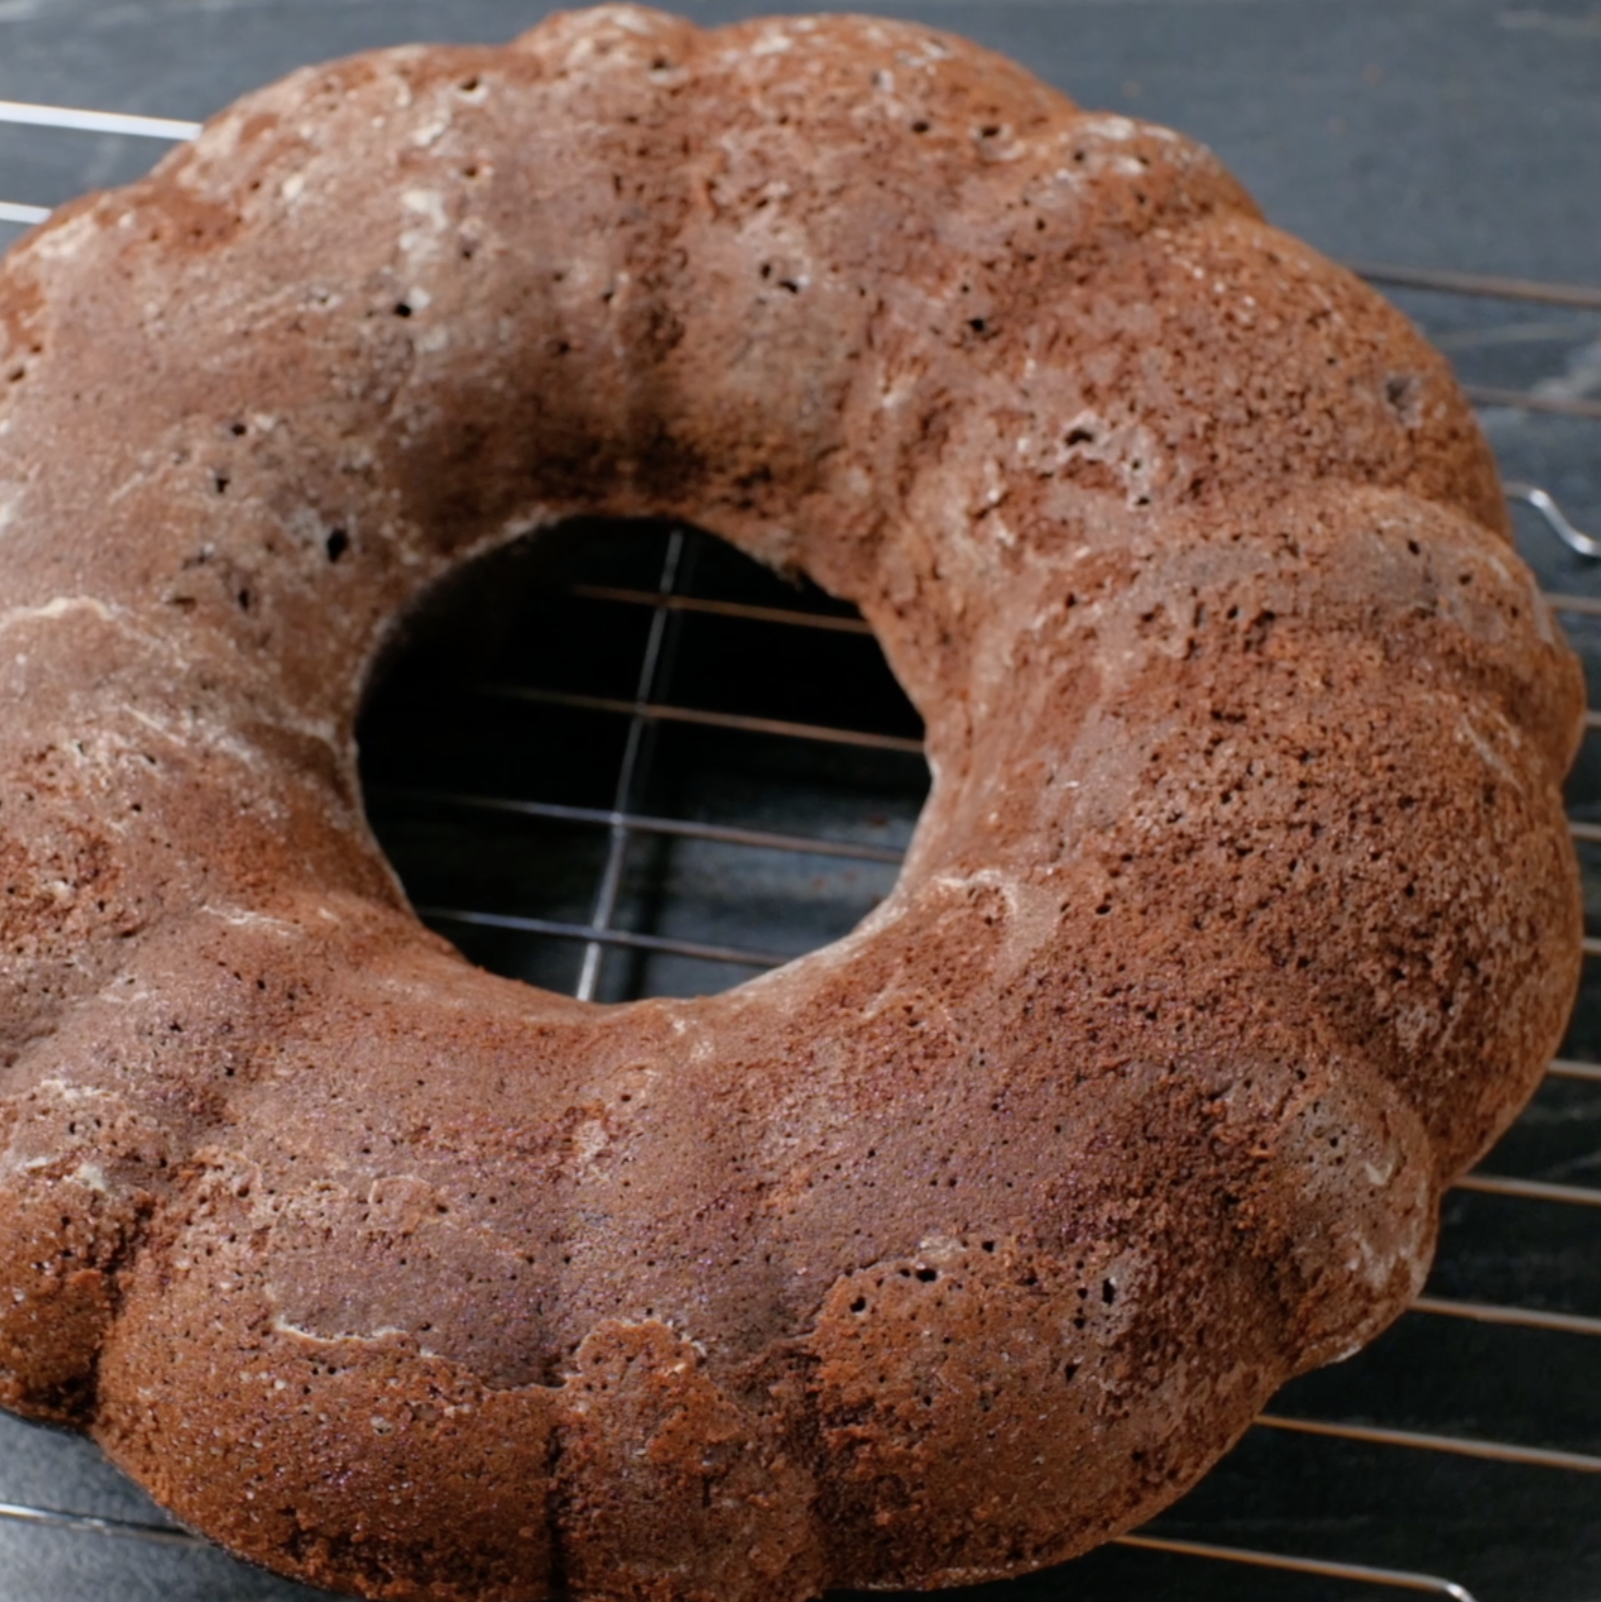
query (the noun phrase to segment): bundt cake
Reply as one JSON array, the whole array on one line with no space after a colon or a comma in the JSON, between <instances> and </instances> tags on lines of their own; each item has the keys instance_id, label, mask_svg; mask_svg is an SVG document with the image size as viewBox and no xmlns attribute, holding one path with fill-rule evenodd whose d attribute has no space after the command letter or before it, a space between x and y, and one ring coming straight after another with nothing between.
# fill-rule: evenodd
<instances>
[{"instance_id":1,"label":"bundt cake","mask_svg":"<svg viewBox=\"0 0 1601 1602\"><path fill-rule=\"evenodd\" d=\"M836 1586L933 1588L1064 1560L1153 1514L1198 1478L1289 1376L1352 1351L1404 1308L1428 1266L1440 1193L1504 1126L1543 1072L1576 986L1581 919L1559 788L1581 725L1581 678L1512 546L1492 459L1442 361L1370 290L1269 225L1209 153L1163 128L1079 109L1014 65L923 26L795 17L705 32L655 11L615 6L555 18L504 48L393 49L302 72L227 109L143 182L66 206L0 262L0 1032L0 1402L86 1430L182 1521L280 1572L372 1597L785 1602ZM371 663L408 609L466 561L580 513L686 518L860 606L925 720L934 787L897 890L851 937L725 995L597 1008L481 973L418 924L364 821L352 727Z\"/></svg>"}]
</instances>

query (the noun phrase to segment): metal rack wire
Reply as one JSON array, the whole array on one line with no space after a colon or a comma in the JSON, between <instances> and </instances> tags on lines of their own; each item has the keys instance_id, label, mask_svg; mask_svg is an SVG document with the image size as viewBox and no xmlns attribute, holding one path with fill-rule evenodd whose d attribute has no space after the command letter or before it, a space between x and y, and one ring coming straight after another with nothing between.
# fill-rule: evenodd
<instances>
[{"instance_id":1,"label":"metal rack wire","mask_svg":"<svg viewBox=\"0 0 1601 1602\"><path fill-rule=\"evenodd\" d=\"M447 740L434 764L410 762L406 742L419 705L402 675L374 704L367 794L375 825L408 883L409 830L458 842L485 822L555 841L532 855L536 866L559 854L581 862L586 886L551 897L537 881L525 900L485 906L467 873L461 895L441 894L435 872L417 910L487 965L550 983L553 972L579 998L609 998L671 987L716 988L797 956L757 915L723 938L713 923L685 930L663 914L664 853L688 846L867 875L835 908L856 911L889 881L921 797L920 744L903 711L884 701L863 721L858 695L835 696L833 708L809 717L788 707L724 704L683 684L683 629L690 624L758 631L766 643L788 634L870 648L866 625L817 594L793 594L735 576L702 581L710 541L690 530L656 529L644 544L632 532L626 559L598 569L538 574L529 591L635 623L614 630L630 652L622 684L575 684L562 671L543 677L539 664L460 680L433 712L444 719L527 718L525 737L542 740L564 725L565 750L605 751L586 793L562 795L494 765L468 778L448 766L461 752ZM822 832L796 808L781 822L670 803L683 789L660 783L663 739L677 733L695 754L708 741L838 755L847 772ZM1601 1475L1601 1454L1486 1435L1420 1430L1389 1422L1334 1418L1298 1408L1259 1417L1257 1432L1397 1453L1427 1454L1568 1477ZM1122 1548L1191 1564L1261 1570L1358 1587L1361 1595L1408 1590L1475 1602L1474 1594L1449 1577L1368 1560L1369 1545L1324 1554L1192 1538L1160 1526L1122 1539ZM1601 289L1356 263L1369 280L1401 290L1601 312ZM1441 1322L1601 1339L1601 1317L1567 1309L1439 1294L1431 1287L1403 1322ZM0 1520L70 1532L196 1547L195 1537L165 1524L0 1501ZM195 124L0 101L0 122L174 140L193 136ZM1584 1216L1601 1206L1601 1189L1491 1170L1464 1178L1459 1192ZM1601 401L1545 389L1468 384L1475 403L1537 415L1601 420ZM1540 485L1512 480L1507 495L1535 512L1551 535L1582 557L1601 557L1601 544L1573 524ZM1549 1083L1601 1086L1601 1065L1566 1057L1552 1063ZM1601 598L1551 592L1555 610L1577 620L1601 618ZM47 208L0 201L0 222L37 223ZM901 764L887 782L880 768L852 788L853 759ZM1581 846L1601 843L1601 823L1576 817L1572 833ZM867 793L893 799L887 816L850 813ZM783 758L755 766L764 783L795 768ZM1591 1520L1601 1523L1601 1481L1595 1481ZM1601 958L1601 938L1585 940L1586 958Z\"/></svg>"}]
</instances>

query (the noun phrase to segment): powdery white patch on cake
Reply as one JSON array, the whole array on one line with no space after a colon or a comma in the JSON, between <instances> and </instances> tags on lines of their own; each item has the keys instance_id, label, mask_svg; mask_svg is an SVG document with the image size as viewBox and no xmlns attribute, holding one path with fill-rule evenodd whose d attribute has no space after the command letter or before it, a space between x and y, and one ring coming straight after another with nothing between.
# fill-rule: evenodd
<instances>
[{"instance_id":1,"label":"powdery white patch on cake","mask_svg":"<svg viewBox=\"0 0 1601 1602\"><path fill-rule=\"evenodd\" d=\"M664 31L660 20L649 13L630 5L602 5L594 14L594 21L598 24L609 24L623 31L642 38L651 38Z\"/></svg>"},{"instance_id":2,"label":"powdery white patch on cake","mask_svg":"<svg viewBox=\"0 0 1601 1602\"><path fill-rule=\"evenodd\" d=\"M409 225L399 234L398 245L401 252L409 256L426 256L438 253L444 248L440 237L449 227L445 196L438 190L411 188L401 192L401 204L407 215L421 219L426 226Z\"/></svg>"},{"instance_id":3,"label":"powdery white patch on cake","mask_svg":"<svg viewBox=\"0 0 1601 1602\"><path fill-rule=\"evenodd\" d=\"M162 1161L168 1145L166 1133L122 1095L106 1088L54 1076L42 1078L13 1100L17 1115L6 1148L0 1155L0 1187L10 1181L26 1195L43 1184L70 1185L85 1194L76 1202L56 1190L63 1209L96 1211L106 1198L125 1192L129 1163L140 1169Z\"/></svg>"},{"instance_id":4,"label":"powdery white patch on cake","mask_svg":"<svg viewBox=\"0 0 1601 1602\"><path fill-rule=\"evenodd\" d=\"M0 633L22 624L58 621L86 611L104 622L117 622L127 619L123 609L110 606L99 598L84 595L56 596L46 602L31 606L11 608L0 613ZM4 520L0 518L0 529L4 528Z\"/></svg>"},{"instance_id":5,"label":"powdery white patch on cake","mask_svg":"<svg viewBox=\"0 0 1601 1602\"><path fill-rule=\"evenodd\" d=\"M306 939L306 931L294 922L253 909L230 904L208 903L198 908L200 915L214 918L231 927L262 931L285 938L300 940Z\"/></svg>"},{"instance_id":6,"label":"powdery white patch on cake","mask_svg":"<svg viewBox=\"0 0 1601 1602\"><path fill-rule=\"evenodd\" d=\"M1063 922L1059 893L1026 877L1006 873L996 868L984 868L968 874L936 873L928 883L965 901L981 900L993 908L997 896L1004 911L999 915L1002 929L999 947L993 958L995 982L1004 985L1028 969L1042 951L1057 939Z\"/></svg>"},{"instance_id":7,"label":"powdery white patch on cake","mask_svg":"<svg viewBox=\"0 0 1601 1602\"><path fill-rule=\"evenodd\" d=\"M774 22L765 25L759 32L755 41L750 48L750 54L758 58L786 53L794 49L795 39L780 23Z\"/></svg>"},{"instance_id":8,"label":"powdery white patch on cake","mask_svg":"<svg viewBox=\"0 0 1601 1602\"><path fill-rule=\"evenodd\" d=\"M427 149L439 140L451 127L452 120L448 110L423 124L411 134L410 141L413 146L420 149Z\"/></svg>"},{"instance_id":9,"label":"powdery white patch on cake","mask_svg":"<svg viewBox=\"0 0 1601 1602\"><path fill-rule=\"evenodd\" d=\"M404 75L396 74L392 80L391 92L395 109L402 111L410 110L414 103L414 92L411 82ZM398 47L386 54L391 67L403 65L409 60L416 60L415 47Z\"/></svg>"},{"instance_id":10,"label":"powdery white patch on cake","mask_svg":"<svg viewBox=\"0 0 1601 1602\"><path fill-rule=\"evenodd\" d=\"M452 1196L418 1175L407 1173L345 1173L271 1196L252 1184L247 1199L252 1228L264 1232L260 1269L274 1329L311 1341L368 1344L398 1339L456 1363L495 1386L527 1384L544 1378L546 1356L540 1330L544 1281L532 1268L526 1252L475 1217ZM466 1297L484 1306L488 1317L475 1329L463 1325L458 1312ZM366 1272L354 1278L343 1260L348 1251L362 1258Z\"/></svg>"},{"instance_id":11,"label":"powdery white patch on cake","mask_svg":"<svg viewBox=\"0 0 1601 1602\"><path fill-rule=\"evenodd\" d=\"M107 711L123 714L188 758L199 751L209 759L222 758L270 780L281 775L281 759L240 733L232 723L192 706L159 715L130 702ZM277 726L317 741L342 759L346 756L348 743L333 724L311 719L294 719L280 716ZM291 812L275 784L251 787L253 807L262 817L283 819ZM347 826L357 815L342 798L329 798L324 807L330 817Z\"/></svg>"},{"instance_id":12,"label":"powdery white patch on cake","mask_svg":"<svg viewBox=\"0 0 1601 1602\"><path fill-rule=\"evenodd\" d=\"M1149 169L1149 159L1124 148L1140 138L1144 131L1142 126L1122 117L1082 116L1073 121L1059 138L1072 151L1072 164L1054 169L1054 176L1061 181L1079 184L1089 177L1110 174L1122 177L1139 177Z\"/></svg>"},{"instance_id":13,"label":"powdery white patch on cake","mask_svg":"<svg viewBox=\"0 0 1601 1602\"><path fill-rule=\"evenodd\" d=\"M1386 1080L1356 1061L1319 1065L1316 1091L1301 1091L1276 1116L1275 1127L1266 1134L1274 1184L1305 1223L1291 1243L1290 1255L1299 1283L1298 1319L1306 1345L1301 1367L1334 1361L1357 1350L1391 1321L1421 1289L1432 1258L1435 1228L1434 1179L1429 1140L1420 1119ZM1370 1299L1354 1319L1349 1283L1364 1287Z\"/></svg>"},{"instance_id":14,"label":"powdery white patch on cake","mask_svg":"<svg viewBox=\"0 0 1601 1602\"><path fill-rule=\"evenodd\" d=\"M19 1098L20 1112L5 1153L0 1156L0 1174L8 1170L35 1172L60 1162L63 1154L91 1141L101 1128L116 1122L127 1111L124 1098L105 1088L53 1076L38 1080ZM76 1133L80 1124L84 1127L82 1141Z\"/></svg>"},{"instance_id":15,"label":"powdery white patch on cake","mask_svg":"<svg viewBox=\"0 0 1601 1602\"><path fill-rule=\"evenodd\" d=\"M1490 771L1500 780L1520 792L1526 790L1526 780L1517 760L1510 760L1502 747L1509 745L1519 748L1518 755L1521 759L1525 743L1511 720L1491 706L1476 710L1462 709L1458 714L1455 731L1456 740L1471 747Z\"/></svg>"},{"instance_id":16,"label":"powdery white patch on cake","mask_svg":"<svg viewBox=\"0 0 1601 1602\"><path fill-rule=\"evenodd\" d=\"M1126 142L1135 138L1140 131L1140 126L1131 119L1113 114L1084 114L1076 124L1080 131L1109 141Z\"/></svg>"},{"instance_id":17,"label":"powdery white patch on cake","mask_svg":"<svg viewBox=\"0 0 1601 1602\"><path fill-rule=\"evenodd\" d=\"M26 253L48 263L69 261L77 257L94 242L102 227L101 209L98 205L51 225L45 225L24 248Z\"/></svg>"},{"instance_id":18,"label":"powdery white patch on cake","mask_svg":"<svg viewBox=\"0 0 1601 1602\"><path fill-rule=\"evenodd\" d=\"M611 1142L611 1134L603 1119L590 1119L580 1124L574 1129L571 1139L571 1149L576 1169L581 1172L590 1168Z\"/></svg>"}]
</instances>

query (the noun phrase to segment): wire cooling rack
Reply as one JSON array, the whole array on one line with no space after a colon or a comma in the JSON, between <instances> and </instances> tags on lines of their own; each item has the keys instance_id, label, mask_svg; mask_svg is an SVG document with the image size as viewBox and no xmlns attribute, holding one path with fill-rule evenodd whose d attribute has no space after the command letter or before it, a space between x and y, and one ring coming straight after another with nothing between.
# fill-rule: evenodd
<instances>
[{"instance_id":1,"label":"wire cooling rack","mask_svg":"<svg viewBox=\"0 0 1601 1602\"><path fill-rule=\"evenodd\" d=\"M372 698L362 721L365 790L373 825L423 916L482 965L590 1000L717 990L842 935L889 890L927 787L916 716L888 674L865 623L817 590L789 587L695 529L595 523L583 539L519 548L482 566L417 631ZM1409 1591L1475 1602L1597 1602L1601 1589L1601 1251L1601 1182L1577 1184L1601 1161L1601 978L1588 961L1578 1016L1533 1106L1492 1158L1449 1197L1439 1260L1426 1294L1392 1332L1351 1364L1297 1381L1205 1484L1153 1525L1077 1565L982 1591L996 1600L1184 1597L1224 1602L1328 1602ZM1581 564L1601 551L1544 485L1514 472L1594 457L1595 437L1530 435L1542 421L1569 430L1601 422L1601 289L1352 263L1398 296L1452 354L1501 456L1550 598L1592 671L1601 671L1601 591ZM211 1551L152 1509L132 1518L41 1502L0 1502L0 1523L66 1542L65 1567L107 1535L183 1556ZM0 122L175 141L193 137L194 123L0 101ZM1601 844L1601 760L1584 752L1569 795L1580 856ZM290 1597L310 1594L240 1568L220 1568L197 1597ZM64 1444L20 1427L0 1439L0 1490L11 1483L6 1456ZM40 222L47 208L0 200L0 225ZM118 1595L119 1567L110 1562L102 1594Z\"/></svg>"}]
</instances>

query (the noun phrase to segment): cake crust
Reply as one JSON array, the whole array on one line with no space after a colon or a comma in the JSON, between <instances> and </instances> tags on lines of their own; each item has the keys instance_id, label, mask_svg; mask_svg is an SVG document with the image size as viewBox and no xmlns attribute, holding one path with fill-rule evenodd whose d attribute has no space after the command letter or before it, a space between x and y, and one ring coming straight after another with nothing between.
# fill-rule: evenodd
<instances>
[{"instance_id":1,"label":"cake crust","mask_svg":"<svg viewBox=\"0 0 1601 1602\"><path fill-rule=\"evenodd\" d=\"M933 29L861 18L788 18L707 32L655 11L613 5L553 19L505 48L394 49L304 71L229 108L143 182L69 205L0 260L0 1064L0 1403L86 1430L184 1522L280 1572L376 1598L801 1600L832 1586L935 1587L1010 1575L1072 1556L1152 1515L1204 1473L1285 1379L1370 1339L1417 1293L1432 1250L1439 1196L1517 1112L1556 1046L1577 983L1581 912L1559 788L1581 730L1581 676L1513 547L1491 457L1443 361L1371 290L1269 225L1207 151L1154 125L1084 112L1013 65ZM850 938L720 997L594 1008L481 973L416 922L362 815L353 728L367 674L401 617L468 560L580 513L686 518L859 604L925 720L934 787L896 891Z\"/></svg>"}]
</instances>

